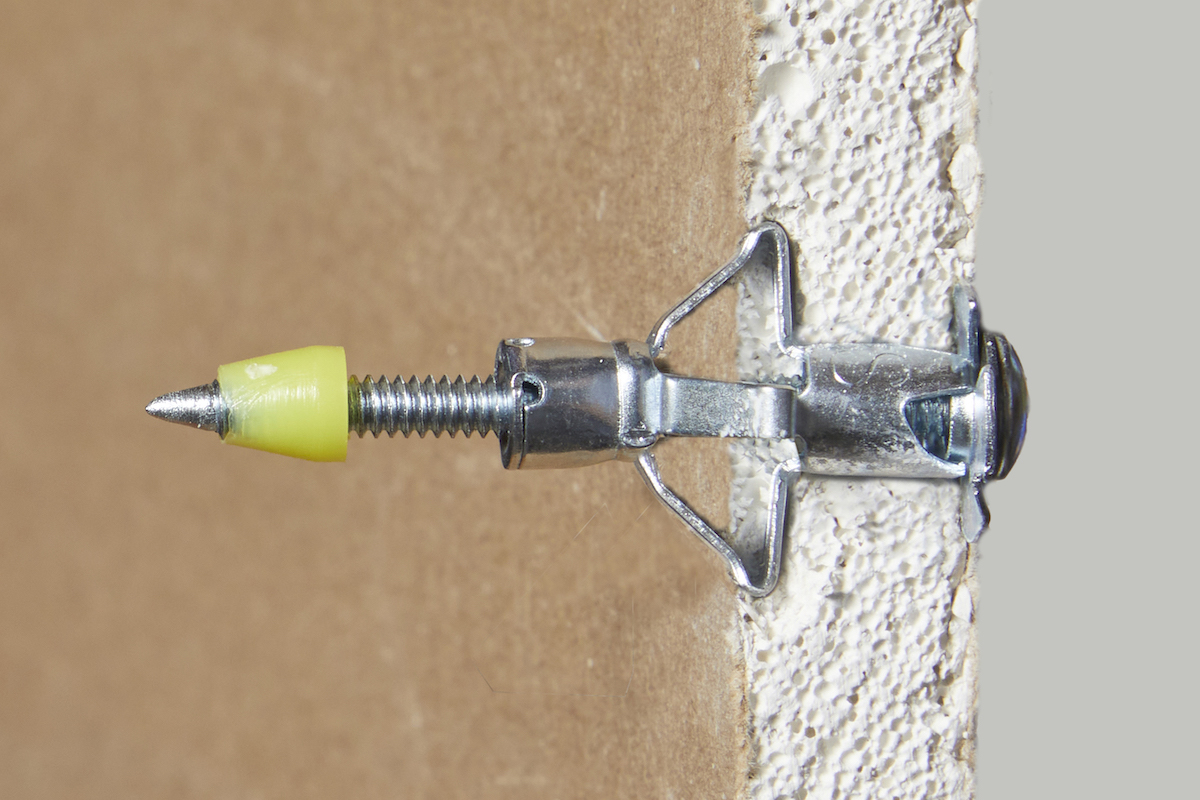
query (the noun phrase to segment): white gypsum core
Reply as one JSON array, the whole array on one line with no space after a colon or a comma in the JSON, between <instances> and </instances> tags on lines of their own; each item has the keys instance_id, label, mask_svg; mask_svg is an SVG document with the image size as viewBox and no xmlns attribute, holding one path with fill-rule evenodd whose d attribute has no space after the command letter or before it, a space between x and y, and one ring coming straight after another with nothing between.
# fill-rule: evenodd
<instances>
[{"instance_id":1,"label":"white gypsum core","mask_svg":"<svg viewBox=\"0 0 1200 800\"><path fill-rule=\"evenodd\" d=\"M757 41L758 92L750 113L747 221L777 220L796 243L797 291L804 301L798 331L806 342L890 342L949 349L951 286L973 276L974 217L980 201L981 172L975 143L975 3L863 2L756 0L755 7L762 29ZM749 798L879 797L932 800L973 796L976 697L976 653L973 620L974 557L961 537L957 520L958 486L953 482L805 477L798 483L779 588L766 599L742 601L751 751ZM794 371L796 366L772 355L773 321L768 286L748 282L739 301L740 368L745 376L761 379ZM733 520L750 526L763 509L771 448L753 443L734 446Z\"/></svg>"}]
</instances>

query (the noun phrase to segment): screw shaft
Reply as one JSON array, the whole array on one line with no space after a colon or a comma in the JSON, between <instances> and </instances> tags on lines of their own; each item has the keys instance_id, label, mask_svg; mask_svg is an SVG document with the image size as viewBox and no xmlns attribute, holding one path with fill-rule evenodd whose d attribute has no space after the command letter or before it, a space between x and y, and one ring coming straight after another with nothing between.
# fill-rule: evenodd
<instances>
[{"instance_id":1,"label":"screw shaft","mask_svg":"<svg viewBox=\"0 0 1200 800\"><path fill-rule=\"evenodd\" d=\"M492 375L481 381L476 375L466 382L461 375L452 382L444 376L436 382L431 376L420 382L414 375L406 383L399 375L390 382L385 376L376 381L369 375L361 381L354 375L348 381L349 429L362 438L368 430L377 438L384 431L392 438L398 431L406 437L415 432L422 437L429 431L436 437L445 431L452 437L461 431L469 437L474 431L485 437L490 430L498 433L511 417L514 405L512 393L499 390Z\"/></svg>"}]
</instances>

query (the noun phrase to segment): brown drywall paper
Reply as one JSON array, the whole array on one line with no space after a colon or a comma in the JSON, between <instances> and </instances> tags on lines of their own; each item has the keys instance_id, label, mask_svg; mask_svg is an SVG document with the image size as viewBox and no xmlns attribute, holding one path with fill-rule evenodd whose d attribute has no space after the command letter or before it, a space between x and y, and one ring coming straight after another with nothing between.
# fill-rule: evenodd
<instances>
[{"instance_id":1,"label":"brown drywall paper","mask_svg":"<svg viewBox=\"0 0 1200 800\"><path fill-rule=\"evenodd\" d=\"M0 797L392 797L435 798L735 797L746 769L740 646L732 637L733 591L721 565L647 491L626 463L565 472L504 472L494 439L352 441L347 465L315 465L224 446L215 437L152 421L140 409L155 394L212 380L218 363L308 344L344 344L356 374L490 372L496 342L514 334L642 338L661 313L732 253L743 228L737 142L745 114L748 15L743 3L429 2L167 3L116 1L0 4L0 552ZM683 333L677 365L727 375L734 351L728 301ZM722 488L692 475L713 507Z\"/></svg>"}]
</instances>

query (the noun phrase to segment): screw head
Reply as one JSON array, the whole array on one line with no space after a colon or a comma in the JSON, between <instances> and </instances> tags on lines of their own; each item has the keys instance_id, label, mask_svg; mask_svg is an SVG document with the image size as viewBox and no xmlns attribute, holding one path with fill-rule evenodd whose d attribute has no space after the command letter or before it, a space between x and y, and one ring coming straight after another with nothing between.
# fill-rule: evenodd
<instances>
[{"instance_id":1,"label":"screw head","mask_svg":"<svg viewBox=\"0 0 1200 800\"><path fill-rule=\"evenodd\" d=\"M1025 437L1029 405L1029 397L1026 380L1022 365L1014 348L1002 334L988 333L986 339L986 358L993 363L995 379L994 414L996 436L995 459L986 476L988 480L1005 478L1013 467L1021 451Z\"/></svg>"}]
</instances>

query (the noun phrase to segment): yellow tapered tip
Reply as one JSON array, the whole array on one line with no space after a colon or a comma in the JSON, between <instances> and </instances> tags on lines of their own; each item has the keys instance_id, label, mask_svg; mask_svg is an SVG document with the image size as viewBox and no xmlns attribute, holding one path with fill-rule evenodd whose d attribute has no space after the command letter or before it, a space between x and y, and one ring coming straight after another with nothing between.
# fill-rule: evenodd
<instances>
[{"instance_id":1,"label":"yellow tapered tip","mask_svg":"<svg viewBox=\"0 0 1200 800\"><path fill-rule=\"evenodd\" d=\"M228 428L223 441L236 445L314 461L344 461L347 453L348 426L347 371L343 347L313 346L259 357L220 366L217 377L222 399L228 410Z\"/></svg>"}]
</instances>

